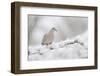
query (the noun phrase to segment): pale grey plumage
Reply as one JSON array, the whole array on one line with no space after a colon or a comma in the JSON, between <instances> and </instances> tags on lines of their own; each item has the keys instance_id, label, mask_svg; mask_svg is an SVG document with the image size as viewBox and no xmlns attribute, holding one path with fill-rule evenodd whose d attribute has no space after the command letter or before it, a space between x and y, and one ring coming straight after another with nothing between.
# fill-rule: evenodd
<instances>
[{"instance_id":1,"label":"pale grey plumage","mask_svg":"<svg viewBox=\"0 0 100 76\"><path fill-rule=\"evenodd\" d=\"M49 32L45 34L42 40L42 45L48 45L52 44L52 43L54 39L54 32L57 30L54 28L52 28Z\"/></svg>"}]
</instances>

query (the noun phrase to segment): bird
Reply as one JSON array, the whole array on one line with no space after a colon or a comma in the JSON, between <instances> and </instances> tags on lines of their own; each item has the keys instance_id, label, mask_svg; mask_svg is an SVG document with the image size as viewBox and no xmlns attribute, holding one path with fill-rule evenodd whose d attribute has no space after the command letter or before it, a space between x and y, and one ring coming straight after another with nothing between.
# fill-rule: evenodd
<instances>
[{"instance_id":1,"label":"bird","mask_svg":"<svg viewBox=\"0 0 100 76\"><path fill-rule=\"evenodd\" d=\"M43 42L40 44L45 45L47 46L52 44L54 39L54 32L56 31L57 33L57 29L55 27L51 28L51 29L48 33L44 34L42 41Z\"/></svg>"}]
</instances>

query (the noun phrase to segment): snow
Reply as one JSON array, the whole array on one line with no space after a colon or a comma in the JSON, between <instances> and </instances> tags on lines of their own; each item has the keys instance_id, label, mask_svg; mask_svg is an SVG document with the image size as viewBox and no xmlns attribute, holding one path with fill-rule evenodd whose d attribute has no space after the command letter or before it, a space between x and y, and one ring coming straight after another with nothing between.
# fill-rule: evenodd
<instances>
[{"instance_id":1,"label":"snow","mask_svg":"<svg viewBox=\"0 0 100 76\"><path fill-rule=\"evenodd\" d=\"M34 46L29 46L28 60L30 61L33 60L52 60L67 59L75 59L88 58L88 33L86 32L73 38L67 39L63 41L57 42L55 42L48 46L44 45Z\"/></svg>"}]
</instances>

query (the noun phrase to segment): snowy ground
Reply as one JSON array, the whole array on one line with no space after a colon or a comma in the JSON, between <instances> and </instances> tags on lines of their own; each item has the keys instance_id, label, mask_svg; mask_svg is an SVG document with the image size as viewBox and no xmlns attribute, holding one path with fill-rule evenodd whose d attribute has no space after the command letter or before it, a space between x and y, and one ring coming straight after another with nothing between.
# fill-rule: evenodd
<instances>
[{"instance_id":1,"label":"snowy ground","mask_svg":"<svg viewBox=\"0 0 100 76\"><path fill-rule=\"evenodd\" d=\"M84 58L88 58L88 34L86 31L84 34L76 36L75 38L70 39L66 39L66 40L55 43L51 44L53 45L45 46L41 46L43 45L37 46L29 46L28 57L28 59L29 61L34 60L55 60L59 59L57 60L62 59L75 59Z\"/></svg>"}]
</instances>

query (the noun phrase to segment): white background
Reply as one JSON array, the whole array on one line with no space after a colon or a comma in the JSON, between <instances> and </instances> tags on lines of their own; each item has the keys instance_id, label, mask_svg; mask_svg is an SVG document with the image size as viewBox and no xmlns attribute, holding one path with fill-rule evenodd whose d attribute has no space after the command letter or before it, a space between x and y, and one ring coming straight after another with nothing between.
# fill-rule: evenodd
<instances>
[{"instance_id":1,"label":"white background","mask_svg":"<svg viewBox=\"0 0 100 76\"><path fill-rule=\"evenodd\" d=\"M1 0L0 3L0 76L16 76L18 75L15 75L11 73L10 72L10 65L11 55L10 57L11 53L11 36L10 38L11 34L11 17L10 13L11 13L10 7L11 9L10 4L12 1L16 1L14 0ZM85 75L87 76L91 75L89 76L99 76L100 72L100 70L99 72L100 68L97 69L99 70L88 70L74 71L60 72L46 73L30 74L23 74L17 76L85 76ZM99 16L98 21L100 21L100 6L99 6L100 4L100 0L16 0L19 1L24 1L37 2L50 3L65 4L70 4L79 5L83 5L98 6L99 8L99 12L97 13L99 13L98 18ZM100 58L100 52L98 52L98 53L99 57L97 58ZM98 61L99 67L100 65L100 61ZM98 23L98 27L99 29L99 26L100 22ZM99 34L100 32L100 30L98 29ZM97 39L100 39L100 36L98 36L99 38ZM100 41L100 40L98 40L98 44ZM98 48L98 51L99 51L100 48ZM98 47L100 45L99 43Z\"/></svg>"}]
</instances>

